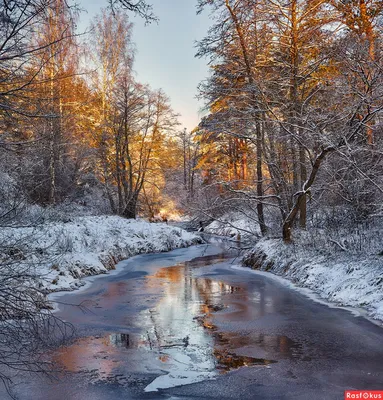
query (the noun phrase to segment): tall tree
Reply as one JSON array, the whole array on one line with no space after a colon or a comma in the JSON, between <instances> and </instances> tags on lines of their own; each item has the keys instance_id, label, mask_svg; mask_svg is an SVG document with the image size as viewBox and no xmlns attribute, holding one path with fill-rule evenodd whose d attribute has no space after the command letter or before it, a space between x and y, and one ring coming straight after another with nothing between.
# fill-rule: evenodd
<instances>
[{"instance_id":1,"label":"tall tree","mask_svg":"<svg viewBox=\"0 0 383 400\"><path fill-rule=\"evenodd\" d=\"M54 0L47 9L47 14L37 38L39 43L51 43L44 55L44 67L42 71L42 80L46 82L45 86L46 90L45 96L47 100L47 114L51 115L47 119L46 134L48 138L49 170L49 188L48 203L55 204L58 199L58 184L59 172L63 165L63 155L65 146L64 131L64 113L67 111L65 105L66 100L64 92L67 81L71 79L75 73L75 67L77 62L74 51L75 45L74 39L75 31L75 18L72 11L65 0Z\"/></svg>"},{"instance_id":2,"label":"tall tree","mask_svg":"<svg viewBox=\"0 0 383 400\"><path fill-rule=\"evenodd\" d=\"M352 0L348 1L330 0L329 2L339 13L339 19L352 34L357 36L360 43L365 44L365 61L364 65L360 65L365 76L365 85L367 90L372 90L371 82L375 80L374 72L376 71L375 64L377 56L377 42L381 38L381 34L383 11L383 3L378 0ZM368 125L366 131L367 141L371 146L374 142L374 137L373 120ZM367 103L365 107L371 107Z\"/></svg>"},{"instance_id":3,"label":"tall tree","mask_svg":"<svg viewBox=\"0 0 383 400\"><path fill-rule=\"evenodd\" d=\"M99 97L99 112L97 118L97 127L94 133L95 137L95 146L99 154L100 170L106 193L110 201L113 211L117 212L116 207L113 202L112 191L112 174L109 168L108 151L109 153L109 144L113 137L111 116L112 114L113 93L118 81L120 75L123 74L128 81L132 73L131 69L133 61L133 51L131 39L131 33L132 27L126 14L122 12L113 13L103 10L101 15L96 17L92 27L95 34L92 41L92 58L96 68L93 85Z\"/></svg>"}]
</instances>

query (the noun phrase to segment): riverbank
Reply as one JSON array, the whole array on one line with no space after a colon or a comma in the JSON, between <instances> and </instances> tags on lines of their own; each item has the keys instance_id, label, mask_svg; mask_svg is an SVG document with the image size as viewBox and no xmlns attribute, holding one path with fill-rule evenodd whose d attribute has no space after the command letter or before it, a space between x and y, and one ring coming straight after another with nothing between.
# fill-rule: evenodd
<instances>
[{"instance_id":1,"label":"riverbank","mask_svg":"<svg viewBox=\"0 0 383 400\"><path fill-rule=\"evenodd\" d=\"M269 272L286 278L299 286L311 289L322 298L338 305L361 308L365 309L370 317L377 320L383 321L383 256L378 253L370 256L354 254L344 251L335 251L331 254L325 251L320 251L312 246L305 245L298 240L295 244L287 245L280 239L261 239L252 250L246 253L242 260L242 265L250 268Z\"/></svg>"},{"instance_id":2,"label":"riverbank","mask_svg":"<svg viewBox=\"0 0 383 400\"><path fill-rule=\"evenodd\" d=\"M339 224L325 229L319 224L310 226L305 232L297 229L294 233L294 240L292 244L286 245L281 238L260 238L255 216L248 217L231 212L223 215L219 221L214 221L205 228L206 232L233 237L238 237L250 244L251 249L242 258L242 265L254 269L268 272L286 278L298 286L310 289L324 300L339 306L363 308L368 316L379 321L383 321L383 228L381 224L364 224L356 225L353 229Z\"/></svg>"},{"instance_id":3,"label":"riverbank","mask_svg":"<svg viewBox=\"0 0 383 400\"><path fill-rule=\"evenodd\" d=\"M0 258L5 265L30 276L32 284L45 293L67 290L73 290L83 285L82 277L106 273L114 268L119 261L139 254L163 252L200 243L202 239L198 236L176 227L166 225L162 223L152 224L142 220L129 220L116 216L84 216L71 218L66 222L60 221L50 222L31 227L3 228L0 234L2 246L0 250Z\"/></svg>"}]
</instances>

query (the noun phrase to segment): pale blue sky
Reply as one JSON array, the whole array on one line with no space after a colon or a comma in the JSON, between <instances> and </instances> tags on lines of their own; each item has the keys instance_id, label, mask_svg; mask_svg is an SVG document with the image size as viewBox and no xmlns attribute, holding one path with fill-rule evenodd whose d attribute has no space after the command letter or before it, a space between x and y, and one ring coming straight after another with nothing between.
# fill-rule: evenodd
<instances>
[{"instance_id":1,"label":"pale blue sky","mask_svg":"<svg viewBox=\"0 0 383 400\"><path fill-rule=\"evenodd\" d=\"M203 38L210 24L207 12L197 16L195 6L197 0L149 0L153 5L155 13L160 19L158 23L145 26L144 21L137 17L131 17L134 27L133 39L136 45L137 51L134 68L137 74L138 80L143 83L147 83L154 89L162 88L171 99L171 103L175 111L181 114L180 121L183 126L190 130L198 124L200 118L199 111L203 104L195 99L199 82L207 77L208 71L206 60L193 58L196 51L194 45L195 41ZM107 0L80 0L80 6L88 11L81 14L81 27L107 5Z\"/></svg>"}]
</instances>

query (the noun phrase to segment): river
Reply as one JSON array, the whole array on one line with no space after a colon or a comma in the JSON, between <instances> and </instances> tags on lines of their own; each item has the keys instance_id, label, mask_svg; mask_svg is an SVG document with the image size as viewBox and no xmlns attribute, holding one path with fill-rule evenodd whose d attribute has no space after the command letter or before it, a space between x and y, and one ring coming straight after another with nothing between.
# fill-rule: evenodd
<instances>
[{"instance_id":1,"label":"river","mask_svg":"<svg viewBox=\"0 0 383 400\"><path fill-rule=\"evenodd\" d=\"M54 380L35 376L21 379L13 390L18 399L57 400L183 399L342 399L345 389L368 389L383 390L383 329L343 309L332 308L320 303L268 276L233 267L233 256L219 244L209 244L158 254L143 255L121 262L113 273L88 279L84 289L55 296L59 304L58 316L74 325L77 335L68 346L57 349L48 356L64 369Z\"/></svg>"}]
</instances>

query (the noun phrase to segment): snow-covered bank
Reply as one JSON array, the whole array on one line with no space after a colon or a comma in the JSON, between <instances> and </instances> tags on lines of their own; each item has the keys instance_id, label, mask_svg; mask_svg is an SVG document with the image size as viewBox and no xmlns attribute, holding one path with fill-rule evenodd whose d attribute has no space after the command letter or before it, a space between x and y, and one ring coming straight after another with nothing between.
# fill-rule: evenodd
<instances>
[{"instance_id":1,"label":"snow-covered bank","mask_svg":"<svg viewBox=\"0 0 383 400\"><path fill-rule=\"evenodd\" d=\"M298 245L286 245L279 239L263 239L258 242L252 250L245 255L242 262L244 266L270 272L284 277L292 281L299 286L308 288L319 294L322 298L343 306L360 307L366 309L370 317L383 321L383 255L373 255L369 257L338 253L331 256L327 254L321 254L315 250L303 248Z\"/></svg>"},{"instance_id":2,"label":"snow-covered bank","mask_svg":"<svg viewBox=\"0 0 383 400\"><path fill-rule=\"evenodd\" d=\"M13 267L24 271L28 271L43 291L48 292L64 290L72 290L82 285L81 277L105 273L114 268L119 261L139 254L169 251L178 248L201 243L201 238L184 230L164 224L151 224L142 220L127 220L117 216L87 216L72 218L67 222L56 221L39 225L35 227L13 228L3 228L0 233L1 247L0 258L3 262L12 263Z\"/></svg>"}]
</instances>

